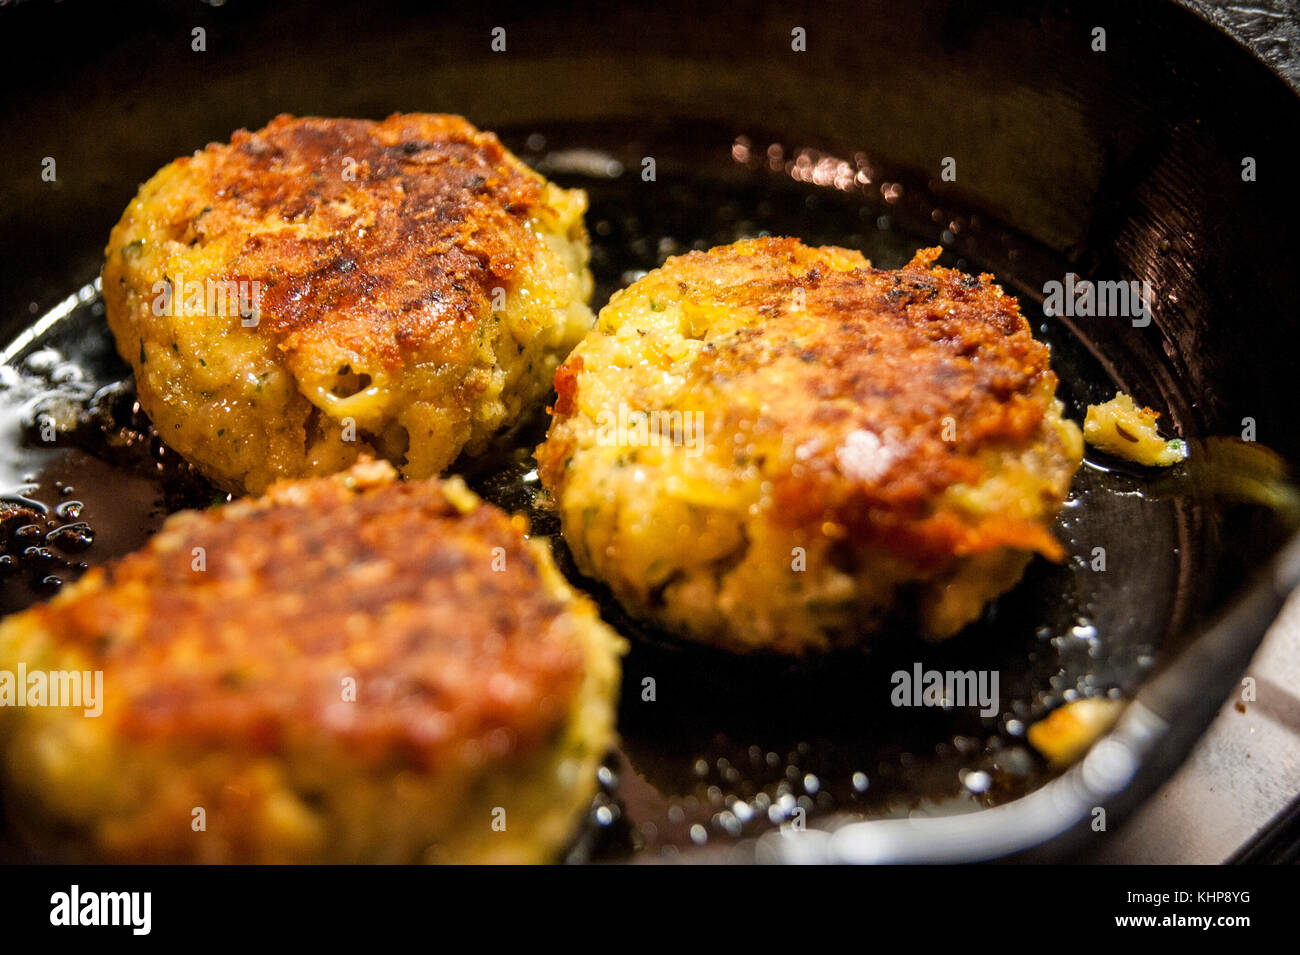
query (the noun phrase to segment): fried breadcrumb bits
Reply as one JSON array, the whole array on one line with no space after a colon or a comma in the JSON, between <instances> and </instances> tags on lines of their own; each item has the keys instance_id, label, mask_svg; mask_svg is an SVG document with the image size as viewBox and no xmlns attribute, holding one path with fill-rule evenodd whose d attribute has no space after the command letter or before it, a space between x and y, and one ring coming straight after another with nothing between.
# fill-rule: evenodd
<instances>
[{"instance_id":1,"label":"fried breadcrumb bits","mask_svg":"<svg viewBox=\"0 0 1300 955\"><path fill-rule=\"evenodd\" d=\"M1084 440L1093 447L1131 462L1150 467L1167 467L1185 460L1187 456L1187 445L1180 439L1165 440L1160 434L1157 425L1158 413L1144 407L1139 408L1128 394L1118 393L1109 402L1088 407L1084 427Z\"/></svg>"},{"instance_id":2,"label":"fried breadcrumb bits","mask_svg":"<svg viewBox=\"0 0 1300 955\"><path fill-rule=\"evenodd\" d=\"M1064 768L1074 763L1085 754L1093 742L1113 726L1124 706L1123 701L1099 698L1084 698L1065 704L1029 728L1027 738L1031 745L1046 758L1053 767Z\"/></svg>"}]
</instances>

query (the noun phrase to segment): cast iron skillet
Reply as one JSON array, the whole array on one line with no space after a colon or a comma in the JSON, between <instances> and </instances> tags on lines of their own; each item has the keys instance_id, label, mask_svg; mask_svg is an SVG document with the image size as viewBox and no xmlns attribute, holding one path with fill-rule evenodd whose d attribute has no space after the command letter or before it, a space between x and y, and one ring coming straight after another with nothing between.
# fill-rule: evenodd
<instances>
[{"instance_id":1,"label":"cast iron skillet","mask_svg":"<svg viewBox=\"0 0 1300 955\"><path fill-rule=\"evenodd\" d=\"M325 11L318 6L23 4L0 12L0 60L6 93L0 240L0 340L7 344L5 464L52 510L61 497L81 499L98 539L85 554L54 556L2 585L6 608L32 599L28 584L135 547L170 508L208 502L211 491L151 437L106 336L93 284L108 231L139 183L167 160L280 113L380 117L398 109L461 112L557 179L589 189L597 301L670 253L765 230L860 247L880 266L898 267L918 245L944 244L946 264L994 272L1050 344L1071 415L1123 386L1193 445L1190 464L1157 478L1090 454L1059 530L1073 557L1064 567L1035 563L1023 583L965 633L936 649L890 633L866 653L796 664L709 654L628 620L588 581L609 619L632 637L619 722L625 740L571 858L799 861L914 861L1059 858L1093 838L1100 808L1108 831L1173 771L1224 701L1300 571L1293 491L1283 477L1300 455L1292 335L1298 300L1289 252L1300 209L1291 178L1300 100L1232 41L1172 3L784 4L574 6L559 12L486 3L447 11L375 1ZM1080 694L1131 700L1118 726L1073 770L1054 774L1023 745L1024 726ZM929 668L995 669L1003 679L999 714L890 707L890 674L918 662ZM1149 281L1155 292L1154 322L1048 316L1040 308L1045 283L1066 276ZM531 511L539 534L554 528L536 501L526 451L541 424L528 422L514 439L521 452L459 465L491 500ZM72 421L49 450L31 424L43 410ZM791 832L792 809L805 809L809 828ZM642 700L645 677L656 679L656 701ZM792 50L794 28L806 30L806 51ZM55 159L56 182L41 178L45 158ZM491 49L496 27L505 28L505 52ZM946 157L955 160L956 181L940 176Z\"/></svg>"}]
</instances>

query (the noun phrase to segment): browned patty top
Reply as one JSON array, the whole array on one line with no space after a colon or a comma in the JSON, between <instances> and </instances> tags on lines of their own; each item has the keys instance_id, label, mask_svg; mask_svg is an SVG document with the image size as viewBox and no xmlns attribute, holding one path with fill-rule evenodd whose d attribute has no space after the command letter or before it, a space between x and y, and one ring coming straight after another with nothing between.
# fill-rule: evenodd
<instances>
[{"instance_id":1,"label":"browned patty top","mask_svg":"<svg viewBox=\"0 0 1300 955\"><path fill-rule=\"evenodd\" d=\"M1006 295L987 274L978 277L932 265L941 249L921 250L903 269L844 268L842 250L812 250L793 238L764 238L681 256L660 270L675 279L677 299L716 311L755 316L748 326L713 336L693 359L683 391L693 406L721 410L723 433L740 435L762 460L763 473L772 481L775 519L790 526L834 525L861 542L879 544L921 565L1007 545L1059 557L1062 549L1044 523L1001 515L977 522L936 505L943 490L960 483L976 484L988 476L987 451L1028 448L1037 441L1055 441L1044 421L1057 384L1046 346L1035 340L1013 297ZM556 372L556 416L572 413L583 370L583 356L575 355ZM539 458L552 487L562 487L567 448L544 448ZM860 461L845 452L845 439L860 431ZM841 257L834 267L824 258L827 251ZM802 289L803 308L791 306Z\"/></svg>"},{"instance_id":2,"label":"browned patty top","mask_svg":"<svg viewBox=\"0 0 1300 955\"><path fill-rule=\"evenodd\" d=\"M537 241L527 223L544 201L543 181L511 156L493 134L480 131L458 116L432 114L395 114L382 121L279 116L261 130L234 132L230 144L212 144L195 156L176 160L201 174L205 185L173 226L181 240L202 242L209 236L240 232L247 236L226 270L229 281L261 281L263 326L293 349L323 338L374 356L394 368L414 349L424 361L457 354L467 329L488 314L491 290L508 282ZM310 223L314 236L290 227Z\"/></svg>"},{"instance_id":3,"label":"browned patty top","mask_svg":"<svg viewBox=\"0 0 1300 955\"><path fill-rule=\"evenodd\" d=\"M398 482L367 476L366 464L331 478L275 485L264 498L174 517L145 548L87 576L94 583L74 599L33 607L34 621L64 650L76 648L105 673L106 710L127 738L229 747L240 752L279 752L284 746L340 743L357 761L422 767L529 751L550 741L578 692L584 666L583 646L563 604L546 594L535 556L525 543L522 522L486 504L464 515L451 504L436 481ZM355 702L343 701L344 677L356 679ZM195 570L195 548L202 548L207 569Z\"/></svg>"}]
</instances>

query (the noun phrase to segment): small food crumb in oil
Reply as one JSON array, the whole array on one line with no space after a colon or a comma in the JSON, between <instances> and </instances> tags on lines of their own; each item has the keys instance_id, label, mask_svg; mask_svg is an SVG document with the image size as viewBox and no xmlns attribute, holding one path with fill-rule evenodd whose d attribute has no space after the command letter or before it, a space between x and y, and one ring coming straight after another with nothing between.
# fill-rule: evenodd
<instances>
[{"instance_id":1,"label":"small food crumb in oil","mask_svg":"<svg viewBox=\"0 0 1300 955\"><path fill-rule=\"evenodd\" d=\"M1029 727L1027 734L1028 742L1045 757L1054 767L1061 768L1071 765L1084 755L1093 742L1113 725L1124 706L1123 701L1098 698L1085 698L1075 700L1052 711L1048 716Z\"/></svg>"},{"instance_id":2,"label":"small food crumb in oil","mask_svg":"<svg viewBox=\"0 0 1300 955\"><path fill-rule=\"evenodd\" d=\"M1086 442L1093 447L1129 461L1149 467L1167 467L1183 461L1187 456L1186 443L1179 439L1163 439L1156 424L1159 414L1148 408L1139 408L1130 396L1121 392L1108 402L1088 407L1084 425L1084 437Z\"/></svg>"}]
</instances>

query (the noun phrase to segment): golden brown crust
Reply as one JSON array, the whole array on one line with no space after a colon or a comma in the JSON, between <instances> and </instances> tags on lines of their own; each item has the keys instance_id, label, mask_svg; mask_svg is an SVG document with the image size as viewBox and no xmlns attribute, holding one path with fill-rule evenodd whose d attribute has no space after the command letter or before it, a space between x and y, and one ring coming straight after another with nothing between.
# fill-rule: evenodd
<instances>
[{"instance_id":1,"label":"golden brown crust","mask_svg":"<svg viewBox=\"0 0 1300 955\"><path fill-rule=\"evenodd\" d=\"M35 607L28 622L51 636L58 654L69 652L104 670L113 688L113 712L124 738L222 748L245 755L274 754L330 738L361 764L447 769L474 746L481 757L514 758L539 750L563 724L583 678L584 650L563 604L546 593L535 556L524 538L522 522L480 502L464 514L435 481L393 482L391 469L363 465L330 479L275 485L263 499L174 517L146 548L88 576L76 598ZM342 702L344 678L355 679L356 702Z\"/></svg>"},{"instance_id":2,"label":"golden brown crust","mask_svg":"<svg viewBox=\"0 0 1300 955\"><path fill-rule=\"evenodd\" d=\"M375 356L387 367L396 367L413 351L424 361L449 360L464 340L465 330L490 315L490 291L510 279L535 242L526 223L543 203L543 182L507 153L495 135L479 131L456 115L394 115L381 122L281 115L258 132L237 131L229 144L215 144L179 163L201 168L217 201L196 197L191 218L179 217L173 226L201 244L207 236L239 232L246 236L223 279L261 282L265 328L290 352L322 339ZM283 227L310 223L310 236Z\"/></svg>"},{"instance_id":3,"label":"golden brown crust","mask_svg":"<svg viewBox=\"0 0 1300 955\"><path fill-rule=\"evenodd\" d=\"M901 271L870 269L821 274L815 269L803 277L740 292L744 306L761 309L785 298L794 286L805 289L805 308L772 316L760 329L744 329L718 346L706 345L692 378L705 388L713 380L753 379L773 410L755 423L756 433L774 429L801 437L798 465L775 476L776 516L790 526L801 526L820 519L841 525L860 543L879 543L921 565L1010 545L1059 558L1062 548L1042 524L999 517L971 526L931 507L938 495L954 484L978 485L989 473L987 452L1026 444L1037 437L1057 385L1046 347L1034 339L1014 300L994 284L992 275L972 276L931 265L941 249L922 249ZM881 438L887 462L857 469L844 455L842 438L857 431Z\"/></svg>"}]
</instances>

